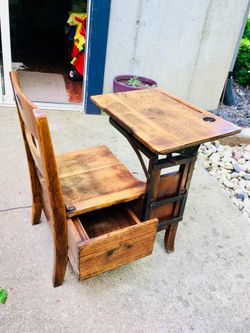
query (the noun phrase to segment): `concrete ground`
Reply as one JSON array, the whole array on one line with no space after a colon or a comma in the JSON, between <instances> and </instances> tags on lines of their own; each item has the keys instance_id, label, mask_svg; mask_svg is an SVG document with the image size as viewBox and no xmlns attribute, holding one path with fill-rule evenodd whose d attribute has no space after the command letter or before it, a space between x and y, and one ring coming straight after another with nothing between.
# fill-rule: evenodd
<instances>
[{"instance_id":1,"label":"concrete ground","mask_svg":"<svg viewBox=\"0 0 250 333\"><path fill-rule=\"evenodd\" d=\"M44 219L40 225L31 226L31 200L27 167L16 111L10 108L0 108L0 130L0 183L1 187L0 212L0 288L8 289L8 298L6 303L0 306L0 332L172 332L220 332L250 332L250 226L243 216L239 213L218 183L197 163L185 212L184 221L180 224L176 240L176 251L170 255L166 253L163 244L164 232L158 233L152 255L85 281L79 283L69 264L63 286L53 289L51 281L53 250L49 228ZM133 152L124 138L109 125L107 116L84 116L77 112L64 111L47 111L55 149L57 153L105 143L140 177L142 173Z\"/></svg>"}]
</instances>

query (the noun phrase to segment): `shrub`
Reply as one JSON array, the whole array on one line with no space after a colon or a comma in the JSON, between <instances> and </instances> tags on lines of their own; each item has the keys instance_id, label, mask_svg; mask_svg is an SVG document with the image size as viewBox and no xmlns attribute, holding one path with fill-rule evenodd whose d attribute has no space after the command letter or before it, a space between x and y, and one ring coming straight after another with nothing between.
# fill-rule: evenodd
<instances>
[{"instance_id":1,"label":"shrub","mask_svg":"<svg viewBox=\"0 0 250 333\"><path fill-rule=\"evenodd\" d=\"M246 38L250 40L250 18L248 18L247 21L246 25L242 38L244 39Z\"/></svg>"},{"instance_id":2,"label":"shrub","mask_svg":"<svg viewBox=\"0 0 250 333\"><path fill-rule=\"evenodd\" d=\"M234 68L235 76L235 80L240 84L245 86L250 85L250 40L246 38L245 38L241 40L240 46L235 65L235 70Z\"/></svg>"},{"instance_id":3,"label":"shrub","mask_svg":"<svg viewBox=\"0 0 250 333\"><path fill-rule=\"evenodd\" d=\"M246 86L250 86L250 18L248 18L246 25L240 45L235 65L234 69L234 73L235 79L239 84Z\"/></svg>"}]
</instances>

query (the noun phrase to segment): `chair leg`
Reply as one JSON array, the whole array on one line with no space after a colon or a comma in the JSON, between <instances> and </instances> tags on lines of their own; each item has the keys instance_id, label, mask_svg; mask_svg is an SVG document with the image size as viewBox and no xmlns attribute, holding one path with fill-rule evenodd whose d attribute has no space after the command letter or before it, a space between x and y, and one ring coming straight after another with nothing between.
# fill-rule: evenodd
<instances>
[{"instance_id":1,"label":"chair leg","mask_svg":"<svg viewBox=\"0 0 250 333\"><path fill-rule=\"evenodd\" d=\"M57 287L63 284L65 274L68 260L68 246L67 227L67 223L64 211L62 214L57 215L53 217L51 221L53 226L54 253L54 260L53 279L53 283L54 287Z\"/></svg>"},{"instance_id":2,"label":"chair leg","mask_svg":"<svg viewBox=\"0 0 250 333\"><path fill-rule=\"evenodd\" d=\"M32 225L35 225L40 223L41 221L42 206L40 202L34 202L33 200L32 207Z\"/></svg>"},{"instance_id":3,"label":"chair leg","mask_svg":"<svg viewBox=\"0 0 250 333\"><path fill-rule=\"evenodd\" d=\"M53 286L56 287L57 287L63 284L65 274L68 260L68 252L67 254L68 249L65 249L60 246L60 244L56 244L55 248L54 259L53 281Z\"/></svg>"},{"instance_id":4,"label":"chair leg","mask_svg":"<svg viewBox=\"0 0 250 333\"><path fill-rule=\"evenodd\" d=\"M168 253L170 253L174 251L174 246L175 238L178 226L178 223L176 223L171 225L166 229L165 233L164 242L165 248Z\"/></svg>"}]
</instances>

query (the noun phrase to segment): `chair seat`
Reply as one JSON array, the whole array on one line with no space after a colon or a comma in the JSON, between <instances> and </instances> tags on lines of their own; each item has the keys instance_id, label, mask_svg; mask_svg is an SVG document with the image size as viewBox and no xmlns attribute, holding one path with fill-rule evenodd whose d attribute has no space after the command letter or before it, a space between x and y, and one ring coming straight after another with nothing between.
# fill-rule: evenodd
<instances>
[{"instance_id":1,"label":"chair seat","mask_svg":"<svg viewBox=\"0 0 250 333\"><path fill-rule=\"evenodd\" d=\"M113 154L105 145L96 147L59 155L56 158L63 196L66 207L73 206L76 208L74 211L66 213L69 217L119 203L133 200L139 198L145 191L145 183L136 179L124 165Z\"/></svg>"}]
</instances>

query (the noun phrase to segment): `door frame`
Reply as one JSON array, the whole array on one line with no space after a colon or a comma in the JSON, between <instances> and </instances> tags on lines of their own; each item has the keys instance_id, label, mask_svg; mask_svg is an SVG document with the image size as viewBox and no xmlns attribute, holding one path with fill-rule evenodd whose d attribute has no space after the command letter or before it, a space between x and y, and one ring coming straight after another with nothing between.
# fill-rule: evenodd
<instances>
[{"instance_id":1,"label":"door frame","mask_svg":"<svg viewBox=\"0 0 250 333\"><path fill-rule=\"evenodd\" d=\"M85 53L86 57L84 81L83 88L84 86L83 101L84 109L87 114L100 114L100 109L98 109L90 99L91 95L103 94L103 89L105 66L108 34L111 0L88 0L88 6L87 33L88 33Z\"/></svg>"}]
</instances>

